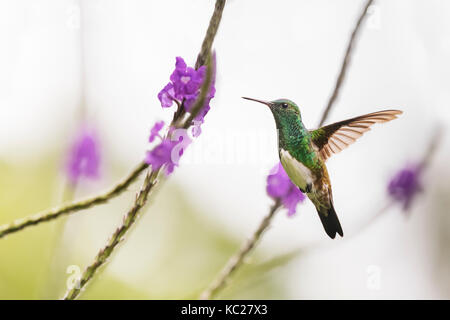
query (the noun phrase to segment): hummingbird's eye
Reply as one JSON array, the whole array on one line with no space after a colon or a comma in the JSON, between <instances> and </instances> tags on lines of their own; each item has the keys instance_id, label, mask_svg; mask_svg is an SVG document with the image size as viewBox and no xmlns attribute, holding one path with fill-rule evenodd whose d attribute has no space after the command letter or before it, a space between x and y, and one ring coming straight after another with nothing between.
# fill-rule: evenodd
<instances>
[{"instance_id":1,"label":"hummingbird's eye","mask_svg":"<svg viewBox=\"0 0 450 320\"><path fill-rule=\"evenodd\" d=\"M285 109L288 108L288 104L287 103L283 103L282 102L281 107Z\"/></svg>"}]
</instances>

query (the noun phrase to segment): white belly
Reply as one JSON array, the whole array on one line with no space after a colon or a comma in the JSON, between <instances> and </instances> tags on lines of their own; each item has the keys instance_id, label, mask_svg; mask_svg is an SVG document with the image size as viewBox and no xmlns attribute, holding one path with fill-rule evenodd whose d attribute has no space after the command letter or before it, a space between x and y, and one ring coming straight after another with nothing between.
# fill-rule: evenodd
<instances>
[{"instance_id":1,"label":"white belly","mask_svg":"<svg viewBox=\"0 0 450 320\"><path fill-rule=\"evenodd\" d=\"M293 183L299 187L303 190L306 190L306 186L309 184L313 185L314 179L311 170L305 166L300 162L290 155L291 154L287 151L281 148L280 153L280 159L283 166L287 174Z\"/></svg>"}]
</instances>

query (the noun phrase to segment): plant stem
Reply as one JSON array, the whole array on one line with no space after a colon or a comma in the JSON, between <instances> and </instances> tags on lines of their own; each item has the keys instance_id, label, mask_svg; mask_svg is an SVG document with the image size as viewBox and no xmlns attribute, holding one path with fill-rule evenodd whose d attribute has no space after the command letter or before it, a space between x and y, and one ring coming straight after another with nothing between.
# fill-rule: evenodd
<instances>
[{"instance_id":1,"label":"plant stem","mask_svg":"<svg viewBox=\"0 0 450 320\"><path fill-rule=\"evenodd\" d=\"M280 207L280 200L277 200L271 208L268 215L263 219L256 230L250 238L245 241L237 253L230 258L227 263L218 276L205 291L201 294L200 299L203 300L208 300L224 287L231 276L244 262L245 258L248 254L255 246L262 235L269 225L276 212Z\"/></svg>"},{"instance_id":2,"label":"plant stem","mask_svg":"<svg viewBox=\"0 0 450 320\"><path fill-rule=\"evenodd\" d=\"M438 146L440 145L443 134L444 129L439 125L437 125L434 132L427 149L426 150L423 156L421 161L420 166L422 169L426 169L429 165L431 161L431 160L435 153Z\"/></svg>"},{"instance_id":3,"label":"plant stem","mask_svg":"<svg viewBox=\"0 0 450 320\"><path fill-rule=\"evenodd\" d=\"M206 98L210 90L211 86L213 82L213 75L215 72L215 61L210 53L207 58L207 66L208 66L204 81L202 85L201 90L196 102L192 107L191 113L190 113L185 121L179 125L177 123L177 127L180 127L184 129L188 129L191 126L192 122L202 109L205 104Z\"/></svg>"},{"instance_id":4,"label":"plant stem","mask_svg":"<svg viewBox=\"0 0 450 320\"><path fill-rule=\"evenodd\" d=\"M126 234L135 223L140 211L146 203L149 195L151 191L158 181L158 177L163 168L149 171L132 207L124 217L123 222L115 231L104 248L100 250L96 257L91 265L87 267L80 279L75 286L67 291L64 297L65 300L71 300L76 299L86 285L94 276L97 271L107 260L111 255L116 247L124 238ZM219 25L225 3L225 0L217 0L214 12L211 18L207 32L197 61L208 62L207 67L206 76L198 98L189 116L185 122L178 123L175 116L170 126L187 129L191 124L191 120L195 118L201 110L207 93L211 85L212 81L213 67L211 53L211 47ZM207 50L205 54L204 50Z\"/></svg>"},{"instance_id":5,"label":"plant stem","mask_svg":"<svg viewBox=\"0 0 450 320\"><path fill-rule=\"evenodd\" d=\"M202 44L200 52L197 57L195 68L197 69L206 63L208 56L211 51L212 45L218 29L222 16L223 11L225 6L226 0L217 0L215 4L215 8L212 16L210 20L208 28Z\"/></svg>"},{"instance_id":6,"label":"plant stem","mask_svg":"<svg viewBox=\"0 0 450 320\"><path fill-rule=\"evenodd\" d=\"M246 241L237 254L236 254L229 259L225 267L207 289L200 295L200 299L210 299L225 286L227 281L235 270L239 267L263 234L264 230L268 227L276 212L281 206L279 198L271 208L269 213L260 223L256 231L250 239ZM324 111L319 126L321 126L326 119L338 95L346 73L354 43L367 11L368 7L372 4L373 0L368 0L365 5L352 32L342 64L340 73L335 85L333 93L330 98L327 107Z\"/></svg>"},{"instance_id":7,"label":"plant stem","mask_svg":"<svg viewBox=\"0 0 450 320\"><path fill-rule=\"evenodd\" d=\"M358 36L360 29L365 17L368 9L373 2L373 0L368 0L365 5L357 21L350 38L347 47L344 58L342 62L339 74L335 84L335 86L331 96L330 97L327 105L322 115L321 119L319 123L319 128L323 125L328 117L331 110L335 102L339 95L341 87L345 79L347 69L350 62L351 57L355 42Z\"/></svg>"},{"instance_id":8,"label":"plant stem","mask_svg":"<svg viewBox=\"0 0 450 320\"><path fill-rule=\"evenodd\" d=\"M123 240L126 233L131 227L139 216L140 209L144 206L146 202L151 189L156 185L157 181L156 179L160 171L159 169L155 171L149 171L132 207L124 217L123 223L119 226L108 241L105 247L99 251L93 263L87 267L82 276L77 282L75 286L67 291L63 299L66 300L73 300L79 295L81 291L98 270L100 266L104 264L113 252L116 246Z\"/></svg>"},{"instance_id":9,"label":"plant stem","mask_svg":"<svg viewBox=\"0 0 450 320\"><path fill-rule=\"evenodd\" d=\"M88 198L84 200L74 202L64 205L24 218L15 220L14 222L1 226L0 227L0 238L1 238L7 235L41 223L53 220L60 217L104 203L119 195L129 187L148 166L146 163L142 162L123 180L107 192L94 197Z\"/></svg>"}]
</instances>

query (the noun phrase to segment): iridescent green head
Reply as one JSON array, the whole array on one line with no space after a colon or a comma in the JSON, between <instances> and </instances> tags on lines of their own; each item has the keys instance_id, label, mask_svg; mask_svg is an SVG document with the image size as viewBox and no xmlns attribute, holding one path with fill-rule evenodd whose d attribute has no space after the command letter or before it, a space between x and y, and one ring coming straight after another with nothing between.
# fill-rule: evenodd
<instances>
[{"instance_id":1,"label":"iridescent green head","mask_svg":"<svg viewBox=\"0 0 450 320\"><path fill-rule=\"evenodd\" d=\"M299 108L293 101L286 99L280 99L272 101L264 101L256 99L251 98L243 97L245 99L258 102L267 105L270 109L275 119L278 129L280 126L292 124L296 122L301 122L301 116Z\"/></svg>"}]
</instances>

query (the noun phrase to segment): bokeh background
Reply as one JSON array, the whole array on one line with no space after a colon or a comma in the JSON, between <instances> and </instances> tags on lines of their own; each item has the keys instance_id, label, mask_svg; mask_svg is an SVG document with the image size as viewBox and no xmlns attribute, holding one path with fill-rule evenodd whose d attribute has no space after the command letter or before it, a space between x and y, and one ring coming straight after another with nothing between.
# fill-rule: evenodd
<instances>
[{"instance_id":1,"label":"bokeh background","mask_svg":"<svg viewBox=\"0 0 450 320\"><path fill-rule=\"evenodd\" d=\"M443 0L379 0L371 7L355 51L341 95L328 121L335 121L385 108L403 109L401 119L377 126L351 147L328 161L337 211L346 235L344 239L330 240L324 232L313 207L308 201L298 207L296 216L289 217L281 210L254 253L219 298L319 299L450 299L450 169L450 150L446 134L450 121L450 2ZM241 95L263 99L290 98L300 105L304 123L315 128L333 87L350 33L364 3L360 0L273 1L265 0L228 0L215 44L217 55L217 93L200 136L186 152L179 167L151 198L138 224L81 297L85 299L173 299L196 298L267 213L272 202L265 192L266 175L277 160L276 132L271 113L262 106L240 99ZM215 4L213 0L169 1L128 0L0 0L0 225L59 204L63 200L66 181L64 167L68 150L80 125L80 114L98 134L101 154L100 179L80 181L73 196L79 198L99 193L126 176L146 154L149 130L156 120L171 120L173 110L162 109L156 95L168 81L178 55L193 65ZM61 221L43 224L0 239L0 299L59 299L74 274L91 262L130 206L141 181L137 181L119 198ZM390 177L405 164L421 160L436 126L443 126L443 138L422 181L423 190L407 214L396 205L368 224L388 201L386 189Z\"/></svg>"}]
</instances>

